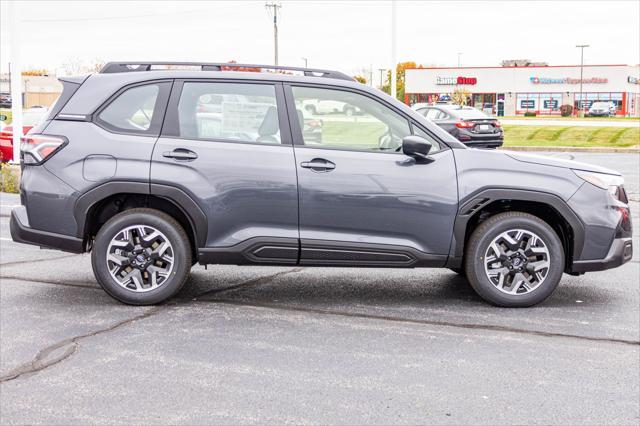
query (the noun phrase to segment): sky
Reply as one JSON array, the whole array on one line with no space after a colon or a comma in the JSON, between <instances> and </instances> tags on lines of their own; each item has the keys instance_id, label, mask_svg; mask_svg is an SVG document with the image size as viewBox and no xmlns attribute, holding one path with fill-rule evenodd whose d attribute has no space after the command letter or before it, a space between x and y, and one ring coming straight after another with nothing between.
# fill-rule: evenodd
<instances>
[{"instance_id":1,"label":"sky","mask_svg":"<svg viewBox=\"0 0 640 426\"><path fill-rule=\"evenodd\" d=\"M273 25L262 1L21 1L14 4L20 20L19 30L11 35L9 27L9 0L0 0L0 70L6 72L10 58L10 36L18 37L23 69L43 68L60 72L63 64L71 62L153 60L265 63L273 64ZM585 64L640 64L640 0L618 1L397 1L397 59L432 66L457 66L459 51L462 66L498 66L503 59L528 59L547 62L551 65L579 64L580 53L575 44L590 44L585 51ZM303 66L306 57L309 67L335 69L352 74L363 74L371 68L374 79L379 77L379 68L389 68L391 39L391 1L285 1L280 1L279 34L280 65Z\"/></svg>"}]
</instances>

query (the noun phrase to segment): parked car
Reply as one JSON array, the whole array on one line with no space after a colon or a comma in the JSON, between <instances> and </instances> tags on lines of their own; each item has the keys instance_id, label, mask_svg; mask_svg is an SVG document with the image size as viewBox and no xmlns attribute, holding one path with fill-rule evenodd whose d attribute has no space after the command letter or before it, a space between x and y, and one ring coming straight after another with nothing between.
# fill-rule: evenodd
<instances>
[{"instance_id":1,"label":"parked car","mask_svg":"<svg viewBox=\"0 0 640 426\"><path fill-rule=\"evenodd\" d=\"M13 160L13 125L7 125L0 130L0 161L5 162ZM49 109L40 107L38 108L25 110L23 113L23 135L26 135L32 128L45 119Z\"/></svg>"},{"instance_id":2,"label":"parked car","mask_svg":"<svg viewBox=\"0 0 640 426\"><path fill-rule=\"evenodd\" d=\"M504 133L498 120L475 108L469 106L449 105L435 105L418 108L417 111L451 134L460 141L471 147L488 148L496 148L503 145Z\"/></svg>"},{"instance_id":3,"label":"parked car","mask_svg":"<svg viewBox=\"0 0 640 426\"><path fill-rule=\"evenodd\" d=\"M360 111L354 106L344 102L335 101L327 99L316 99L314 100L304 101L303 109L313 115L320 114L329 114L342 113L348 116L352 116Z\"/></svg>"},{"instance_id":4,"label":"parked car","mask_svg":"<svg viewBox=\"0 0 640 426\"><path fill-rule=\"evenodd\" d=\"M10 94L11 93L0 93L0 108L11 108L12 106L12 98Z\"/></svg>"},{"instance_id":5,"label":"parked car","mask_svg":"<svg viewBox=\"0 0 640 426\"><path fill-rule=\"evenodd\" d=\"M134 72L124 63L107 63L99 75L61 79L64 91L45 122L32 129L22 145L21 205L11 211L10 230L14 241L79 253L90 252L95 277L106 292L124 303L142 305L159 303L175 295L186 282L193 264L250 264L359 267L445 267L464 274L481 298L498 306L523 307L542 302L554 291L564 273L577 274L616 267L632 259L631 218L622 176L613 170L575 162L505 151L470 149L422 115L380 91L358 83L341 72L309 69L306 76L269 72L226 72L222 63L201 64L203 71L151 70L152 64L141 64ZM364 116L322 127L322 143L309 142L299 105L322 99L356 106ZM245 100L233 108L224 108L214 126L201 126L197 103L202 95L241 93ZM287 70L266 65L257 68Z\"/></svg>"},{"instance_id":6,"label":"parked car","mask_svg":"<svg viewBox=\"0 0 640 426\"><path fill-rule=\"evenodd\" d=\"M615 116L616 112L616 105L612 102L594 102L590 107L588 111L588 116L603 116L608 117Z\"/></svg>"}]
</instances>

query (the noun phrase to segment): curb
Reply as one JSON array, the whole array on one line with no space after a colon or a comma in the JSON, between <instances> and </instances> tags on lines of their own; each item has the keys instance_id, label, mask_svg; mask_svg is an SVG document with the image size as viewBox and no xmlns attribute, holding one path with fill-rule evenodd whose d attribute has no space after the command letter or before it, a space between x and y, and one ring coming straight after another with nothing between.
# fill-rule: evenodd
<instances>
[{"instance_id":1,"label":"curb","mask_svg":"<svg viewBox=\"0 0 640 426\"><path fill-rule=\"evenodd\" d=\"M628 148L619 148L597 147L575 147L553 146L512 146L504 147L497 148L501 150L516 151L543 152L570 152L593 153L610 153L633 154L640 154L640 146Z\"/></svg>"}]
</instances>

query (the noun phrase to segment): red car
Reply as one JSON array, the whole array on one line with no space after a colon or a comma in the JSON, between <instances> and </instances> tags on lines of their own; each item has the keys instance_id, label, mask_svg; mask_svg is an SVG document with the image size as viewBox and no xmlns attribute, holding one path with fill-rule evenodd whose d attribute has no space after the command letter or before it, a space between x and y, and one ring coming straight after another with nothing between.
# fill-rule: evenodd
<instances>
[{"instance_id":1,"label":"red car","mask_svg":"<svg viewBox=\"0 0 640 426\"><path fill-rule=\"evenodd\" d=\"M0 161L5 162L11 161L13 158L13 126L10 125L3 128L0 132ZM35 126L45 119L48 113L48 109L44 108L35 108L23 111L23 135L30 131Z\"/></svg>"}]
</instances>

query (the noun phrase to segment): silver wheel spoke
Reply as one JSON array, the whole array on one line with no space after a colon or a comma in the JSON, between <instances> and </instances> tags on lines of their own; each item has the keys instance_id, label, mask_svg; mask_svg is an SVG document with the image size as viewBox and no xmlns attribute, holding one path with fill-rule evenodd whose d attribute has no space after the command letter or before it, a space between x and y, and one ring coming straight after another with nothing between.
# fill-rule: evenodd
<instances>
[{"instance_id":1,"label":"silver wheel spoke","mask_svg":"<svg viewBox=\"0 0 640 426\"><path fill-rule=\"evenodd\" d=\"M117 284L130 291L137 292L144 292L156 289L164 284L172 275L174 264L174 254L172 245L164 234L158 230L148 225L133 225L122 230L113 237L108 247L106 258L107 267L112 277Z\"/></svg>"},{"instance_id":2,"label":"silver wheel spoke","mask_svg":"<svg viewBox=\"0 0 640 426\"><path fill-rule=\"evenodd\" d=\"M522 295L533 291L539 287L548 275L551 264L550 253L545 242L539 236L528 230L522 229L511 229L496 236L488 245L484 258L485 273L490 282L500 291L512 295Z\"/></svg>"}]
</instances>

